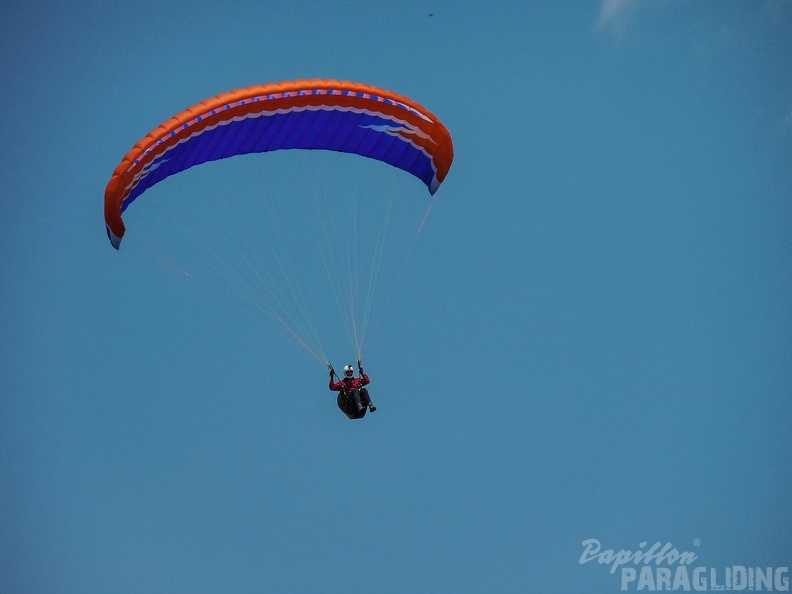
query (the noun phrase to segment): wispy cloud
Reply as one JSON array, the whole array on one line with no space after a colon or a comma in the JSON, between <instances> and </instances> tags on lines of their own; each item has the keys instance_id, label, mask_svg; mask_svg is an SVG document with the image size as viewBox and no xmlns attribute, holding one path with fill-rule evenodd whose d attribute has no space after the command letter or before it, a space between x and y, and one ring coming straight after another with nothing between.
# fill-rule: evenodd
<instances>
[{"instance_id":1,"label":"wispy cloud","mask_svg":"<svg viewBox=\"0 0 792 594\"><path fill-rule=\"evenodd\" d=\"M601 29L615 29L619 30L625 27L630 14L637 0L602 0L600 11L597 21L597 27Z\"/></svg>"}]
</instances>

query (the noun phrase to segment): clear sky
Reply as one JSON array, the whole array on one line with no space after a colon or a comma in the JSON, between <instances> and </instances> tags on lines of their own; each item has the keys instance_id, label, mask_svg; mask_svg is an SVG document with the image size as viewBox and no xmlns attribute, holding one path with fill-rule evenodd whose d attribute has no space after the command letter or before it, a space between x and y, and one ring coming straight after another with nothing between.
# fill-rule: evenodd
<instances>
[{"instance_id":1,"label":"clear sky","mask_svg":"<svg viewBox=\"0 0 792 594\"><path fill-rule=\"evenodd\" d=\"M358 0L270 2L80 2L5 2L0 9L0 72L4 94L0 158L0 590L3 594L276 593L600 593L621 591L622 569L581 559L587 538L617 552L659 542L698 556L690 567L723 568L792 566L792 311L792 3L788 1L546 1ZM169 116L211 95L250 85L311 76L367 82L414 98L440 117L453 135L456 158L363 360L379 411L353 423L337 411L324 368L267 318L240 307L232 295L198 284L132 241L116 253L105 238L102 194L113 169L135 142ZM164 182L134 204L136 231L179 217L156 206L180 195L189 205L229 199L235 170L214 163L203 172ZM240 180L300 198L299 183L263 155ZM324 337L337 368L353 357L344 338ZM425 188L410 178L398 190L425 200ZM161 250L184 248L175 234ZM665 558L649 568L681 568ZM332 170L322 186L336 187Z\"/></svg>"}]
</instances>

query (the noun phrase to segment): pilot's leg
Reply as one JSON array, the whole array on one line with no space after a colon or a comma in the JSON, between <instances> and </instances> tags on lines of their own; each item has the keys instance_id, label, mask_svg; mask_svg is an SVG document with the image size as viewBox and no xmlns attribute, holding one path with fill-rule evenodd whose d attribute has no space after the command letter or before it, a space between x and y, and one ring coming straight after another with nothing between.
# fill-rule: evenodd
<instances>
[{"instance_id":1,"label":"pilot's leg","mask_svg":"<svg viewBox=\"0 0 792 594\"><path fill-rule=\"evenodd\" d=\"M361 399L364 407L368 406L369 410L372 412L376 411L376 406L374 406L369 394L367 388L360 388L361 395Z\"/></svg>"}]
</instances>

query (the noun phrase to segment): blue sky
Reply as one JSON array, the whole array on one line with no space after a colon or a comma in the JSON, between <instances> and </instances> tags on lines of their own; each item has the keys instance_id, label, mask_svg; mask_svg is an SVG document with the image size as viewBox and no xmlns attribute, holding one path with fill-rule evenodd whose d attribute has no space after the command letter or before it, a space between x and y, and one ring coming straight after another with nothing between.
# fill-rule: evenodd
<instances>
[{"instance_id":1,"label":"blue sky","mask_svg":"<svg viewBox=\"0 0 792 594\"><path fill-rule=\"evenodd\" d=\"M143 2L131 6L100 2L6 3L0 10L0 68L5 91L0 174L0 325L0 592L19 593L217 593L618 592L622 581L606 564L580 561L586 538L618 552L657 542L697 554L696 567L787 567L792 565L792 437L792 321L789 308L792 255L792 4L785 1L537 2L359 1L269 3ZM158 123L199 100L233 88L309 76L363 81L411 96L439 116L454 137L455 162L364 358L379 411L352 423L336 409L324 368L266 318L240 307L233 295L182 275L132 242L116 253L104 236L103 189L125 151ZM299 181L263 157L253 173L215 165L163 183L133 205L142 237L169 216L168 198L196 204L266 187L273 195L298 195ZM325 339L337 368L350 358L347 342L330 334ZM186 246L175 233L157 250L173 258ZM407 195L425 197L425 189L412 179L396 186ZM322 187L343 183L330 168ZM317 310L332 324L332 307Z\"/></svg>"}]
</instances>

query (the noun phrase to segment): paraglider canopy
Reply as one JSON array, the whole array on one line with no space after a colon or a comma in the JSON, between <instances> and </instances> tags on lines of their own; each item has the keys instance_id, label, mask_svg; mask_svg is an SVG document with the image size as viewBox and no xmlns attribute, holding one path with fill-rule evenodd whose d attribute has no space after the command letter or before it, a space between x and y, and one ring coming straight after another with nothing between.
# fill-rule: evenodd
<instances>
[{"instance_id":1,"label":"paraglider canopy","mask_svg":"<svg viewBox=\"0 0 792 594\"><path fill-rule=\"evenodd\" d=\"M126 230L121 213L148 188L168 177L199 164L243 154L289 149L318 149L352 153L385 162L409 173L421 180L433 195L447 175L454 157L450 133L435 116L417 103L403 96L369 85L332 80L312 79L253 86L222 94L204 101L174 116L149 133L130 150L115 170L105 190L105 219L108 237L117 250Z\"/></svg>"}]
</instances>

